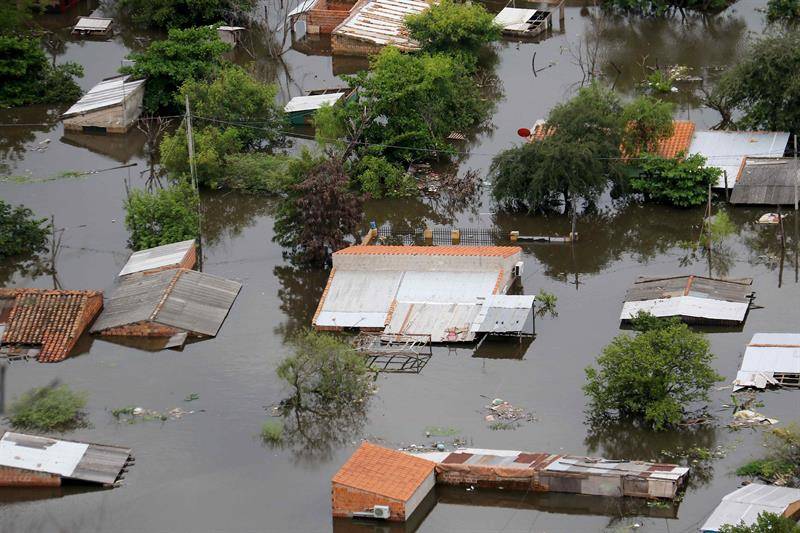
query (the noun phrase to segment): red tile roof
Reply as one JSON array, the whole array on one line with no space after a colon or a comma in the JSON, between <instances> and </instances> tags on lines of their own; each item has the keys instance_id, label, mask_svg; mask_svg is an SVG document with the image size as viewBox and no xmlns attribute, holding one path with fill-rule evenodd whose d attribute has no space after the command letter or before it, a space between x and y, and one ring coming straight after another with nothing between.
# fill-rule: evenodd
<instances>
[{"instance_id":1,"label":"red tile roof","mask_svg":"<svg viewBox=\"0 0 800 533\"><path fill-rule=\"evenodd\" d=\"M435 466L434 462L405 453L364 442L332 478L332 483L347 486L355 489L380 495L392 499L403 501L407 501L417 489L434 470Z\"/></svg>"},{"instance_id":2,"label":"red tile roof","mask_svg":"<svg viewBox=\"0 0 800 533\"><path fill-rule=\"evenodd\" d=\"M57 362L66 358L77 340L102 307L102 291L76 291L33 289L0 289L0 297L15 299L2 340L3 345L25 345L42 346L38 358L39 362Z\"/></svg>"},{"instance_id":3,"label":"red tile roof","mask_svg":"<svg viewBox=\"0 0 800 533\"><path fill-rule=\"evenodd\" d=\"M348 255L430 255L453 256L487 256L508 258L522 251L522 247L514 246L381 246L355 245L335 252L335 254Z\"/></svg>"}]
</instances>

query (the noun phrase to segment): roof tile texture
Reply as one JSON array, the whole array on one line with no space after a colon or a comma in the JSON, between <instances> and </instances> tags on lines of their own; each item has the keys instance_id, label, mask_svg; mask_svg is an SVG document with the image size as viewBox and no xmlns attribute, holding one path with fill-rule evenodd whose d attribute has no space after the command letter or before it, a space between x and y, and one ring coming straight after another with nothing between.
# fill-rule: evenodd
<instances>
[{"instance_id":1,"label":"roof tile texture","mask_svg":"<svg viewBox=\"0 0 800 533\"><path fill-rule=\"evenodd\" d=\"M436 464L431 461L410 455L405 453L364 442L333 477L332 483L346 486L380 495L392 499L407 501L424 481L434 470Z\"/></svg>"},{"instance_id":2,"label":"roof tile texture","mask_svg":"<svg viewBox=\"0 0 800 533\"><path fill-rule=\"evenodd\" d=\"M345 255L417 255L440 256L479 256L508 258L522 251L521 247L515 246L376 246L354 245L334 253Z\"/></svg>"}]
</instances>

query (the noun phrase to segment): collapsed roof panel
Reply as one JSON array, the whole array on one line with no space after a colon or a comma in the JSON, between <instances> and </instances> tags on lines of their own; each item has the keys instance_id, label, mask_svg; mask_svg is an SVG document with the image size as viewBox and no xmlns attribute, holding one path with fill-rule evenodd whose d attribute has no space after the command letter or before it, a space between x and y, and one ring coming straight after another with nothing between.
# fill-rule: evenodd
<instances>
[{"instance_id":1,"label":"collapsed roof panel","mask_svg":"<svg viewBox=\"0 0 800 533\"><path fill-rule=\"evenodd\" d=\"M800 386L800 334L774 333L757 333L752 338L745 351L741 366L734 383L734 389L746 387L753 387L762 389L771 384L778 385L787 380L791 385Z\"/></svg>"}]
</instances>

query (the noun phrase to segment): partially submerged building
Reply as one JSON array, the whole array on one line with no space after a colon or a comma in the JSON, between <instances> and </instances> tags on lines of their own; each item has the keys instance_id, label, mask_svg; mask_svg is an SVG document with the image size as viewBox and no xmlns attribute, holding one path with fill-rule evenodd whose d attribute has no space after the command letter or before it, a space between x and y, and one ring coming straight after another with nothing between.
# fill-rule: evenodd
<instances>
[{"instance_id":1,"label":"partially submerged building","mask_svg":"<svg viewBox=\"0 0 800 533\"><path fill-rule=\"evenodd\" d=\"M690 275L681 275L668 277L640 277L627 292L620 317L623 322L630 321L640 312L647 312L658 317L679 317L688 324L700 324L730 326L739 325L745 321L753 296L751 279L719 279Z\"/></svg>"},{"instance_id":2,"label":"partially submerged building","mask_svg":"<svg viewBox=\"0 0 800 533\"><path fill-rule=\"evenodd\" d=\"M93 326L91 332L107 336L162 337L170 340L166 347L182 346L189 336L203 338L216 336L231 308L241 288L242 283L183 268L158 271L154 273L140 273L121 276L113 293L106 303L106 307Z\"/></svg>"},{"instance_id":3,"label":"partially submerged building","mask_svg":"<svg viewBox=\"0 0 800 533\"><path fill-rule=\"evenodd\" d=\"M287 115L292 125L298 125L311 124L314 115L322 106L327 105L331 106L353 94L353 89L346 88L334 88L309 91L306 95L293 97L284 107L284 111Z\"/></svg>"},{"instance_id":4,"label":"partially submerged building","mask_svg":"<svg viewBox=\"0 0 800 533\"><path fill-rule=\"evenodd\" d=\"M404 19L409 15L422 13L430 7L430 0L360 0L350 11L348 15L332 32L332 49L334 54L364 56L376 54L385 46L391 45L403 51L415 51L419 49L419 44L410 38L409 32L404 23Z\"/></svg>"},{"instance_id":5,"label":"partially submerged building","mask_svg":"<svg viewBox=\"0 0 800 533\"><path fill-rule=\"evenodd\" d=\"M38 289L0 289L0 355L7 357L34 357L40 362L58 362L67 358L82 334L89 326L103 307L103 293L99 291L77 291Z\"/></svg>"},{"instance_id":6,"label":"partially submerged building","mask_svg":"<svg viewBox=\"0 0 800 533\"><path fill-rule=\"evenodd\" d=\"M0 487L58 487L65 481L93 484L109 487L117 486L133 461L132 450L128 448L49 438L6 431L0 439Z\"/></svg>"},{"instance_id":7,"label":"partially submerged building","mask_svg":"<svg viewBox=\"0 0 800 533\"><path fill-rule=\"evenodd\" d=\"M334 29L346 19L357 2L356 0L305 0L288 14L293 28L296 22L301 21L305 24L307 34L331 34Z\"/></svg>"},{"instance_id":8,"label":"partially submerged building","mask_svg":"<svg viewBox=\"0 0 800 533\"><path fill-rule=\"evenodd\" d=\"M534 295L505 295L522 270L521 248L516 246L380 246L360 245L343 249L333 254L333 267L312 322L316 330L339 330L352 329L382 334L386 338L416 338L435 343L452 342L468 342L483 334L533 335L534 322L533 311Z\"/></svg>"},{"instance_id":9,"label":"partially submerged building","mask_svg":"<svg viewBox=\"0 0 800 533\"><path fill-rule=\"evenodd\" d=\"M757 333L752 338L745 351L741 365L734 383L734 390L747 387L763 389L769 385L793 387L800 387L800 334L780 333Z\"/></svg>"},{"instance_id":10,"label":"partially submerged building","mask_svg":"<svg viewBox=\"0 0 800 533\"><path fill-rule=\"evenodd\" d=\"M745 158L736 177L730 197L730 203L740 205L792 205L800 195L800 163L794 158Z\"/></svg>"},{"instance_id":11,"label":"partially submerged building","mask_svg":"<svg viewBox=\"0 0 800 533\"><path fill-rule=\"evenodd\" d=\"M82 16L77 21L71 32L74 35L85 37L98 37L103 38L111 36L113 32L113 18L92 17Z\"/></svg>"},{"instance_id":12,"label":"partially submerged building","mask_svg":"<svg viewBox=\"0 0 800 533\"><path fill-rule=\"evenodd\" d=\"M786 150L790 134L786 132L713 131L695 132L688 150L690 154L700 154L706 158L706 166L719 168L722 172L715 186L717 188L733 188L744 159L748 157L783 157Z\"/></svg>"},{"instance_id":13,"label":"partially submerged building","mask_svg":"<svg viewBox=\"0 0 800 533\"><path fill-rule=\"evenodd\" d=\"M62 116L65 130L106 132L111 133L125 133L133 126L141 114L146 80L132 80L126 75L103 80L92 88L65 112Z\"/></svg>"},{"instance_id":14,"label":"partially submerged building","mask_svg":"<svg viewBox=\"0 0 800 533\"><path fill-rule=\"evenodd\" d=\"M753 525L760 513L767 512L797 520L800 516L800 489L751 483L725 496L700 529L704 533L718 533L724 525L735 526L743 522L746 526Z\"/></svg>"},{"instance_id":15,"label":"partially submerged building","mask_svg":"<svg viewBox=\"0 0 800 533\"><path fill-rule=\"evenodd\" d=\"M123 276L131 274L146 272L152 273L164 270L183 268L184 269L193 269L196 263L196 240L192 239L133 252L118 275Z\"/></svg>"},{"instance_id":16,"label":"partially submerged building","mask_svg":"<svg viewBox=\"0 0 800 533\"><path fill-rule=\"evenodd\" d=\"M506 6L494 17L494 23L502 28L503 35L515 37L534 37L542 33L552 29L552 12L539 9L510 7Z\"/></svg>"},{"instance_id":17,"label":"partially submerged building","mask_svg":"<svg viewBox=\"0 0 800 533\"><path fill-rule=\"evenodd\" d=\"M246 28L239 26L217 26L217 32L220 40L228 44L233 48L237 47L241 42Z\"/></svg>"}]
</instances>

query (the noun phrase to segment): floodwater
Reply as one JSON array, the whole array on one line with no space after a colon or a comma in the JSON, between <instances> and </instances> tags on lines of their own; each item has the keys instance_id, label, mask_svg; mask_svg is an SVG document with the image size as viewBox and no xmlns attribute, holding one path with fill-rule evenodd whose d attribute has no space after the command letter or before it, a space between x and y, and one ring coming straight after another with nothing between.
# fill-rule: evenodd
<instances>
[{"instance_id":1,"label":"floodwater","mask_svg":"<svg viewBox=\"0 0 800 533\"><path fill-rule=\"evenodd\" d=\"M789 248L782 269L776 228L753 225L762 209L729 210L739 231L710 262L689 256L681 243L696 240L702 212L620 203L607 198L578 222L581 241L573 245L525 245L523 287L527 294L543 289L558 296L558 317L538 319L536 341L520 348L491 344L476 356L468 349L436 348L429 364L417 375L379 375L377 392L364 418L342 416L341 420L312 420L281 449L265 447L256 437L272 406L287 394L273 369L288 352L287 336L309 322L328 274L288 264L272 239L272 201L226 193L204 194L204 270L245 284L218 337L174 351L151 352L91 338L82 339L79 354L59 364L12 363L7 372L6 401L55 379L89 393L89 426L66 437L133 447L137 459L120 488L107 491L70 487L49 491L0 490L0 531L247 532L387 531L468 532L622 531L637 523L645 531L694 531L723 496L738 486L735 467L762 453L760 430L729 431L729 389L713 391L710 407L717 424L693 430L655 434L624 427L595 432L584 423L583 370L619 330L618 316L625 290L637 276L695 272L754 278L757 305L741 330L709 329L716 369L730 381L735 375L746 343L754 332L796 332L798 291L793 220L787 222ZM330 518L330 478L364 437L394 446L431 443L424 435L426 426L454 427L465 442L478 447L602 455L610 458L665 459L664 453L694 446L723 447L726 455L697 470L682 503L656 509L636 502L569 496L436 489L420 514L403 527L335 520ZM56 276L24 274L2 265L0 284L14 286L110 289L127 255L122 205L126 182L140 187L148 164L142 134L121 137L64 134L53 110L34 108L0 112L1 172L11 178L0 182L0 197L14 204L23 203L64 230ZM527 127L570 93L582 76L572 56L580 42L598 43L602 70L622 91L631 92L642 75L642 57L651 65L686 64L703 76L713 76L733 62L747 35L763 29L762 3L742 0L721 15L707 20L657 21L601 16L592 8L569 4L563 31L539 43L498 45L495 72L504 89L489 131L468 140L461 166L485 172L493 154L519 141L515 130ZM567 234L567 217L497 214L485 191L474 204L456 209L415 200L371 202L366 219L398 227L449 226L519 230L522 235ZM281 98L335 83L338 75L364 64L290 51L277 63L255 53L254 67L262 78L281 84ZM113 74L128 51L143 44L126 28L110 42L67 41L56 61L77 61L85 67L84 89ZM483 418L482 407L497 396L534 412L537 419L514 430L491 431ZM176 421L117 423L109 411L129 404L163 411L177 406L197 411ZM797 392L761 392L762 412L784 424L797 419ZM679 117L691 117L701 130L715 123L714 113L698 109L698 101L678 91ZM91 10L85 3L66 15L43 17L44 24L63 33L74 16ZM306 53L325 45L305 42ZM193 392L199 400L183 402Z\"/></svg>"}]
</instances>

